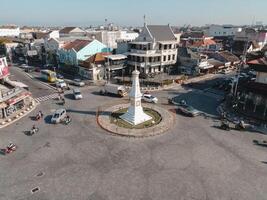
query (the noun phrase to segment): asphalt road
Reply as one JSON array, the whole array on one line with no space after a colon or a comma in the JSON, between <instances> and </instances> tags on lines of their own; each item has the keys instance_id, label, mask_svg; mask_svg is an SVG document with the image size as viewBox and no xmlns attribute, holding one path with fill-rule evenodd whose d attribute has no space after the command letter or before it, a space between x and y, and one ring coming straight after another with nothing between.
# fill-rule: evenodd
<instances>
[{"instance_id":1,"label":"asphalt road","mask_svg":"<svg viewBox=\"0 0 267 200\"><path fill-rule=\"evenodd\" d=\"M9 67L11 76L10 77L11 80L16 80L25 84L29 86L29 90L33 95L34 98L38 97L48 95L55 92L55 91L41 82L36 80L34 80L28 76L26 72L25 72L21 69L15 66Z\"/></svg>"},{"instance_id":2,"label":"asphalt road","mask_svg":"<svg viewBox=\"0 0 267 200\"><path fill-rule=\"evenodd\" d=\"M74 101L70 95L66 96L66 107L72 119L71 125L53 125L48 122L52 113L58 108L62 107L57 101L52 100L41 103L37 109L44 111L45 119L38 122L31 121L31 115L6 128L0 130L1 134L0 147L5 147L10 140L18 145L17 151L7 156L0 155L0 200L7 200L99 200L124 200L128 199L135 200L201 200L209 199L224 200L237 199L248 200L266 200L267 188L267 148L254 145L253 140L267 140L266 136L254 133L232 131L226 132L213 127L216 122L210 118L199 117L191 118L176 114L176 119L171 130L164 135L145 139L129 139L109 135L97 125L95 115L98 108L103 105L123 101L117 98L98 96L98 88L89 87L83 90L84 99L80 101ZM167 96L181 94L190 96L195 91L178 87L171 90L153 93L159 100L159 105L168 109L172 109L176 106L167 105ZM191 102L197 102L215 110L217 99L206 95ZM41 129L36 135L27 136L23 133L30 129L34 123ZM31 190L38 186L40 190L32 194ZM209 104L203 103L209 98Z\"/></svg>"}]
</instances>

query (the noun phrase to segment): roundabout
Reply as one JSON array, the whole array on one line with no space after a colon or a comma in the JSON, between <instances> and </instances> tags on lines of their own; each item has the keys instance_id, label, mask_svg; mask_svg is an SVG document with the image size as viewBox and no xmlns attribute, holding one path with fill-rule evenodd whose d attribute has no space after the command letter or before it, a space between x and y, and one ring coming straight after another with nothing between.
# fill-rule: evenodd
<instances>
[{"instance_id":1,"label":"roundabout","mask_svg":"<svg viewBox=\"0 0 267 200\"><path fill-rule=\"evenodd\" d=\"M136 125L132 125L122 120L119 116L123 115L127 110L130 104L119 104L112 106L108 107L98 112L97 118L97 122L100 127L105 130L109 133L114 135L139 138L144 137L149 137L163 134L172 127L174 120L174 115L167 110L158 106L150 104L144 104L144 112L152 117L152 119L143 123Z\"/></svg>"}]
</instances>

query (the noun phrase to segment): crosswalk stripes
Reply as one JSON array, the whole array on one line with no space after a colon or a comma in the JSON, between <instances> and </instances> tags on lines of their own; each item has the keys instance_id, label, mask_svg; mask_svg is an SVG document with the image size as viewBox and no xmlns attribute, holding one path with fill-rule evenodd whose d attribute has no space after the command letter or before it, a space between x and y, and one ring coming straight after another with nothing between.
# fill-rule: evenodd
<instances>
[{"instance_id":1,"label":"crosswalk stripes","mask_svg":"<svg viewBox=\"0 0 267 200\"><path fill-rule=\"evenodd\" d=\"M58 93L54 93L49 95L39 97L34 99L36 100L36 101L40 103L41 102L47 101L51 99L58 98L59 94L58 96Z\"/></svg>"}]
</instances>

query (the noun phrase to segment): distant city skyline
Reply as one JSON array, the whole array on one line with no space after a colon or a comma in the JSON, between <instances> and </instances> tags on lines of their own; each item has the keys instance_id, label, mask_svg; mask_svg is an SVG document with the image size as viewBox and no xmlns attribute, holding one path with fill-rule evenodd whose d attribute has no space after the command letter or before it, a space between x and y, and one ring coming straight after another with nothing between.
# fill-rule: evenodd
<instances>
[{"instance_id":1,"label":"distant city skyline","mask_svg":"<svg viewBox=\"0 0 267 200\"><path fill-rule=\"evenodd\" d=\"M55 26L92 26L104 24L106 19L111 23L122 26L142 26L144 21L142 16L146 15L146 20L148 24L170 24L174 26L179 26L188 25L199 26L207 24L222 24L245 25L254 24L259 21L266 25L267 19L266 11L267 1L265 0L200 0L189 0L185 1L175 0L151 0L147 1L137 0L130 1L124 0L95 1L89 0L29 0L1 0L0 5L0 25L7 24L28 25Z\"/></svg>"}]
</instances>

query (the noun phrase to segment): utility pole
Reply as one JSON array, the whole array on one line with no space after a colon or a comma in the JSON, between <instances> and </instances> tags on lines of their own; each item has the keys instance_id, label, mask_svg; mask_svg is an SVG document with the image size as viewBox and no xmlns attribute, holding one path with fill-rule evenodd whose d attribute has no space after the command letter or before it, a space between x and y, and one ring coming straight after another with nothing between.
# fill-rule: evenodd
<instances>
[{"instance_id":1,"label":"utility pole","mask_svg":"<svg viewBox=\"0 0 267 200\"><path fill-rule=\"evenodd\" d=\"M234 93L234 97L237 97L237 95L239 80L241 71L241 67L246 63L246 59L248 44L249 42L247 41L245 46L244 48L243 55L241 57L241 64L239 64L239 66L237 70L237 81L235 87Z\"/></svg>"}]
</instances>

